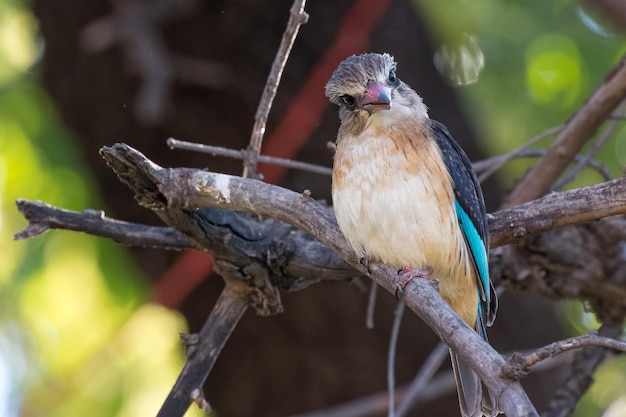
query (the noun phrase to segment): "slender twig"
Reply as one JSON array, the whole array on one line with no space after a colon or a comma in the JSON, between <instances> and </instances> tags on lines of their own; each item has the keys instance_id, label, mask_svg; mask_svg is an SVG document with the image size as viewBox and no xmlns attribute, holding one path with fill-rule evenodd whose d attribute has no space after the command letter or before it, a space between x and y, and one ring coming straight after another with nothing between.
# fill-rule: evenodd
<instances>
[{"instance_id":1,"label":"slender twig","mask_svg":"<svg viewBox=\"0 0 626 417\"><path fill-rule=\"evenodd\" d=\"M535 158L544 156L547 151L542 149L523 149L526 145L509 153L478 161L472 164L476 172L481 174L478 178L483 181L499 169L507 162L513 159L530 158ZM233 149L178 140L169 137L166 144L172 149L181 149L210 154L214 156L222 156L237 159L245 159L246 151ZM304 162L281 158L263 155L259 155L258 161L263 163L287 167L293 169L315 173L330 176L332 173L332 168ZM604 164L594 159L586 160L586 165L594 169L606 180L610 180L612 177L609 171ZM562 128L561 125L553 128L530 140L529 144L536 142L537 138L542 139L554 133L553 129ZM582 156L576 155L574 159L578 163L583 160Z\"/></svg>"},{"instance_id":2,"label":"slender twig","mask_svg":"<svg viewBox=\"0 0 626 417\"><path fill-rule=\"evenodd\" d=\"M605 181L611 180L613 177L606 165L599 161L594 159L589 159L591 160L586 161L586 165L590 168L594 169ZM519 153L519 154L515 157L519 159L524 158L538 158L542 157L547 153L547 149L529 149ZM496 160L500 158L500 156L496 156L485 160L474 163L473 166L475 167L479 164L487 163L488 165L492 160ZM583 156L579 155L574 156L574 161L578 163L583 160Z\"/></svg>"},{"instance_id":3,"label":"slender twig","mask_svg":"<svg viewBox=\"0 0 626 417\"><path fill-rule=\"evenodd\" d=\"M533 145L546 138L563 130L566 124L560 124L544 131L535 136L519 147L505 154L500 155L480 161L474 162L472 165L478 176L480 183L488 178L509 162L514 159L530 157L543 157L548 152L545 150L538 151L529 149ZM599 169L599 163L591 159L596 152L589 152L587 157L582 157L579 155L574 155L575 161L581 164L581 161L585 161L583 165L589 165L600 172L606 179L611 179L610 175L606 175L607 170L602 166L604 170ZM620 110L608 117L608 119L618 121L623 121L626 117L621 114L624 110ZM554 187L554 189L559 189L562 187ZM605 140L604 135L601 141Z\"/></svg>"},{"instance_id":4,"label":"slender twig","mask_svg":"<svg viewBox=\"0 0 626 417\"><path fill-rule=\"evenodd\" d=\"M198 393L207 377L226 342L248 306L248 300L246 292L234 288L234 285L227 284L212 310L200 333L196 335L184 335L183 339L187 345L186 352L187 360L175 384L156 417L182 417L192 402L198 398Z\"/></svg>"},{"instance_id":5,"label":"slender twig","mask_svg":"<svg viewBox=\"0 0 626 417\"><path fill-rule=\"evenodd\" d=\"M222 156L237 159L245 159L248 152L227 148L201 144L183 141L172 138L167 138L167 145L172 149L181 149L210 154L214 156ZM262 155L258 155L258 162L266 163L309 172L330 176L333 173L331 168L304 162L281 158Z\"/></svg>"},{"instance_id":6,"label":"slender twig","mask_svg":"<svg viewBox=\"0 0 626 417\"><path fill-rule=\"evenodd\" d=\"M370 285L370 290L368 298L368 302L366 314L366 329L373 329L375 325L374 320L375 307L377 298L378 290L378 285L372 281Z\"/></svg>"},{"instance_id":7,"label":"slender twig","mask_svg":"<svg viewBox=\"0 0 626 417\"><path fill-rule=\"evenodd\" d=\"M381 391L374 394L352 400L323 409L312 411L290 416L291 417L372 417L382 415L388 408L388 391ZM439 373L431 379L414 395L409 394L410 386L401 386L396 389L396 401L402 404L410 399L412 409L419 405L435 401L452 394L456 390L456 386L452 371ZM571 360L571 356L566 353L558 356L548 361L541 362L532 368L532 372L551 372L568 364ZM445 360L448 350L444 343L435 350L442 349L441 355ZM432 352L427 361L441 353ZM421 379L418 373L411 384ZM425 363L420 372L427 367ZM506 352L503 356L510 356Z\"/></svg>"},{"instance_id":8,"label":"slender twig","mask_svg":"<svg viewBox=\"0 0 626 417\"><path fill-rule=\"evenodd\" d=\"M546 412L542 413L542 417L566 417L570 415L593 381L592 376L599 365L606 359L609 354L609 350L604 346L586 346L582 349L576 352L571 368L566 376L564 385L557 390L552 399ZM614 338L619 337L622 333L622 321L612 323L604 323L597 332L602 337Z\"/></svg>"},{"instance_id":9,"label":"slender twig","mask_svg":"<svg viewBox=\"0 0 626 417\"><path fill-rule=\"evenodd\" d=\"M343 403L320 409L291 415L290 417L377 417L384 414L389 406L388 390L384 390L374 394L354 399ZM426 393L421 393L427 395L434 391L438 394L447 390L447 388L454 389L454 381L451 373L448 378L442 378L429 386ZM406 389L405 387L401 387L396 390L397 401L403 396ZM439 388L443 385L443 389Z\"/></svg>"},{"instance_id":10,"label":"slender twig","mask_svg":"<svg viewBox=\"0 0 626 417\"><path fill-rule=\"evenodd\" d=\"M295 0L290 10L290 17L283 35L280 46L274 60L260 101L256 112L255 119L247 154L244 160L244 167L243 176L255 178L256 174L257 159L260 153L269 113L279 85L281 77L289 55L301 25L305 24L308 19L308 15L304 10L306 0Z\"/></svg>"},{"instance_id":11,"label":"slender twig","mask_svg":"<svg viewBox=\"0 0 626 417\"><path fill-rule=\"evenodd\" d=\"M589 138L593 136L602 124L611 114L613 110L626 96L626 56L607 75L604 83L593 93L585 103L567 122L546 154L513 189L505 207L511 207L537 198L545 194L551 187L554 182L562 173Z\"/></svg>"},{"instance_id":12,"label":"slender twig","mask_svg":"<svg viewBox=\"0 0 626 417\"><path fill-rule=\"evenodd\" d=\"M605 129L600 137L592 144L584 155L578 159L575 167L574 167L561 178L553 187L554 190L559 190L567 184L575 179L578 174L588 165L593 158L613 135L618 126L622 123L622 120L611 120L607 127ZM623 113L624 107L624 102L619 106L618 113Z\"/></svg>"},{"instance_id":13,"label":"slender twig","mask_svg":"<svg viewBox=\"0 0 626 417\"><path fill-rule=\"evenodd\" d=\"M428 385L443 362L448 355L449 349L445 344L440 342L437 345L429 355L419 371L409 385L397 410L397 417L402 417L406 416L413 406L419 395Z\"/></svg>"},{"instance_id":14,"label":"slender twig","mask_svg":"<svg viewBox=\"0 0 626 417\"><path fill-rule=\"evenodd\" d=\"M552 127L535 136L519 147L508 153L484 160L473 164L473 167L477 174L480 182L484 181L508 162L516 158L520 158L523 152L538 142L562 130L565 125L562 124Z\"/></svg>"},{"instance_id":15,"label":"slender twig","mask_svg":"<svg viewBox=\"0 0 626 417\"><path fill-rule=\"evenodd\" d=\"M387 370L387 383L389 403L388 412L388 417L395 417L395 362L397 347L397 343L399 335L402 318L404 314L405 306L404 302L398 301L397 306L394 312L394 319L390 339L388 355Z\"/></svg>"},{"instance_id":16,"label":"slender twig","mask_svg":"<svg viewBox=\"0 0 626 417\"><path fill-rule=\"evenodd\" d=\"M503 371L514 377L520 373L525 373L529 371L531 367L544 360L574 349L589 346L598 346L621 351L626 352L626 342L612 338L601 336L595 331L589 333L554 342L526 354L514 354L509 358L507 368Z\"/></svg>"}]
</instances>

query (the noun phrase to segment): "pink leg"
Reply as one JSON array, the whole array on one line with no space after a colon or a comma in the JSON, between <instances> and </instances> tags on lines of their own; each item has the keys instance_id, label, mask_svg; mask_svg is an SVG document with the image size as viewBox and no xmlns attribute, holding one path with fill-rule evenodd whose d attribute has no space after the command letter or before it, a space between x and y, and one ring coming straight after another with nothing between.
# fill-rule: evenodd
<instances>
[{"instance_id":1,"label":"pink leg","mask_svg":"<svg viewBox=\"0 0 626 417\"><path fill-rule=\"evenodd\" d=\"M396 298L398 298L398 294L402 293L403 289L409 282L415 278L420 278L430 280L432 279L431 272L427 269L415 269L413 268L405 267L398 271L399 276L396 285Z\"/></svg>"}]
</instances>

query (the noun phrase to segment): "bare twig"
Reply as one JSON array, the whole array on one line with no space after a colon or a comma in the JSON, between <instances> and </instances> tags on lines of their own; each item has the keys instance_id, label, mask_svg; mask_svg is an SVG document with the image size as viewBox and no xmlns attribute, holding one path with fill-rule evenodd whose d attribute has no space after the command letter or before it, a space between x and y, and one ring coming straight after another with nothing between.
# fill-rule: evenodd
<instances>
[{"instance_id":1,"label":"bare twig","mask_svg":"<svg viewBox=\"0 0 626 417\"><path fill-rule=\"evenodd\" d=\"M389 405L388 391L381 391L374 394L352 400L339 404L325 408L296 414L289 417L376 417L381 415L388 409ZM438 385L434 384L428 387L429 388L425 394L430 394L430 391L436 391L441 392L447 389L446 383L453 390L455 386L451 373L448 378L442 378L439 382L444 382ZM396 390L396 400L400 400L406 391L406 387L401 387ZM443 390L437 390L441 385L445 385Z\"/></svg>"},{"instance_id":2,"label":"bare twig","mask_svg":"<svg viewBox=\"0 0 626 417\"><path fill-rule=\"evenodd\" d=\"M214 156L222 156L237 159L245 159L247 152L228 148L200 144L178 140L171 138L167 138L167 145L172 149L182 149L210 154ZM299 161L263 155L259 155L257 159L259 162L276 165L299 170L330 176L333 173L331 168Z\"/></svg>"},{"instance_id":3,"label":"bare twig","mask_svg":"<svg viewBox=\"0 0 626 417\"><path fill-rule=\"evenodd\" d=\"M626 342L612 338L600 336L594 331L586 334L554 342L538 349L530 353L524 354L515 353L509 359L507 369L503 370L513 378L518 378L520 373L525 373L529 372L531 367L544 360L574 349L589 346L598 346L621 351L626 352Z\"/></svg>"},{"instance_id":4,"label":"bare twig","mask_svg":"<svg viewBox=\"0 0 626 417\"><path fill-rule=\"evenodd\" d=\"M374 329L374 315L376 302L378 291L378 285L372 281L370 284L370 290L368 298L368 302L366 314L366 328L370 329Z\"/></svg>"},{"instance_id":5,"label":"bare twig","mask_svg":"<svg viewBox=\"0 0 626 417\"><path fill-rule=\"evenodd\" d=\"M578 403L593 381L592 375L600 364L607 358L609 351L606 347L598 346L587 346L576 352L573 363L562 387L558 389L550 403L547 411L541 414L544 417L566 417L570 415ZM606 323L601 326L598 333L601 337L616 338L622 334L622 322Z\"/></svg>"},{"instance_id":6,"label":"bare twig","mask_svg":"<svg viewBox=\"0 0 626 417\"><path fill-rule=\"evenodd\" d=\"M511 207L532 200L545 194L569 164L588 139L594 135L604 120L608 118L613 110L626 97L626 58L623 57L607 76L604 83L592 94L587 101L568 121L546 154L527 174L516 186L509 197L506 207Z\"/></svg>"},{"instance_id":7,"label":"bare twig","mask_svg":"<svg viewBox=\"0 0 626 417\"><path fill-rule=\"evenodd\" d=\"M395 417L395 361L397 348L397 344L402 318L404 314L405 306L404 302L398 301L397 306L394 312L394 319L390 339L388 355L387 370L387 383L389 403L388 413L388 417Z\"/></svg>"},{"instance_id":8,"label":"bare twig","mask_svg":"<svg viewBox=\"0 0 626 417\"><path fill-rule=\"evenodd\" d=\"M613 178L608 168L601 162L595 159L591 159L586 162L586 165L595 170L601 175L604 180L610 180ZM516 156L517 159L526 158L536 158L543 157L548 151L544 149L528 149L518 153ZM502 158L507 156L508 154L497 156L473 163L474 169L478 172L477 167L487 167L486 170L491 165L499 165L499 160ZM577 155L573 158L576 163L583 161L583 156Z\"/></svg>"},{"instance_id":9,"label":"bare twig","mask_svg":"<svg viewBox=\"0 0 626 417\"><path fill-rule=\"evenodd\" d=\"M187 360L175 384L156 417L182 417L193 401L198 397L198 393L211 370L222 349L248 305L247 293L236 286L227 283L223 291L211 312L209 317L197 337L184 337L187 342L186 351Z\"/></svg>"},{"instance_id":10,"label":"bare twig","mask_svg":"<svg viewBox=\"0 0 626 417\"><path fill-rule=\"evenodd\" d=\"M436 357L443 361L448 355L448 347L442 343L431 354L409 386L402 386L396 389L396 401L400 403L400 408L405 403L410 402L413 409L419 405L440 399L452 393L457 389L452 371L440 373L429 380L425 377L427 369L436 362ZM388 391L381 391L377 393L323 409L290 416L293 417L371 417L383 414L388 408ZM538 363L531 371L535 372L548 372L565 365L571 361L571 356L566 353L548 361ZM409 392L414 387L422 386L422 390L416 391L414 395Z\"/></svg>"},{"instance_id":11,"label":"bare twig","mask_svg":"<svg viewBox=\"0 0 626 417\"><path fill-rule=\"evenodd\" d=\"M430 354L408 387L402 401L399 405L397 413L397 417L405 417L411 409L418 398L420 393L426 388L441 365L444 360L449 356L449 348L445 344L440 342Z\"/></svg>"},{"instance_id":12,"label":"bare twig","mask_svg":"<svg viewBox=\"0 0 626 417\"><path fill-rule=\"evenodd\" d=\"M585 154L577 160L576 166L566 173L553 187L553 189L558 190L560 189L570 182L574 180L579 173L586 167L597 153L613 135L615 131L622 121L614 119L610 121L600 137L591 145ZM624 107L624 102L618 107L618 113L623 113Z\"/></svg>"},{"instance_id":13,"label":"bare twig","mask_svg":"<svg viewBox=\"0 0 626 417\"><path fill-rule=\"evenodd\" d=\"M546 137L562 128L562 124L546 131L532 139L525 145L511 152L476 162L472 164L476 172L480 173L479 178L481 182L486 179L511 160L522 158L532 158L543 157L547 151L540 149L526 149L527 145L531 145L537 141ZM169 137L166 144L172 149L181 149L210 154L214 156L222 156L237 159L243 159L247 156L245 151L178 140ZM262 155L258 155L258 162L274 165L283 166L288 168L330 176L332 173L332 168L304 162L281 158ZM607 168L601 162L578 155L575 155L574 161L584 164L596 170L606 180L613 178Z\"/></svg>"},{"instance_id":14,"label":"bare twig","mask_svg":"<svg viewBox=\"0 0 626 417\"><path fill-rule=\"evenodd\" d=\"M276 55L261 98L256 112L254 125L244 164L243 177L256 177L257 159L260 153L269 113L279 85L283 70L285 66L292 47L301 25L305 24L308 19L308 15L304 10L306 0L295 0L290 10L290 17L285 31L283 35L279 49Z\"/></svg>"},{"instance_id":15,"label":"bare twig","mask_svg":"<svg viewBox=\"0 0 626 417\"><path fill-rule=\"evenodd\" d=\"M552 127L537 135L529 140L521 146L508 153L474 163L473 167L477 174L480 182L484 181L508 162L514 159L522 157L522 154L532 146L538 142L562 130L565 125L561 124L560 125Z\"/></svg>"},{"instance_id":16,"label":"bare twig","mask_svg":"<svg viewBox=\"0 0 626 417\"><path fill-rule=\"evenodd\" d=\"M546 155L547 150L531 150L529 148L538 142L550 136L563 130L566 124L561 124L550 128L542 132L530 139L521 146L505 154L496 156L480 161L474 162L472 165L478 176L480 183L488 178L510 161L515 159L531 157L542 157ZM585 157L576 154L573 159L578 163L580 167L588 165L597 170L607 179L611 178L610 174L607 174L608 170L598 162L591 158L611 135L616 125L613 122L610 126L610 133L604 132L602 137L594 146L594 152L589 151ZM617 121L623 121L625 116L621 114L623 111L623 104L620 109L614 114L610 115L607 119ZM552 189L560 189L561 187L556 186Z\"/></svg>"}]
</instances>

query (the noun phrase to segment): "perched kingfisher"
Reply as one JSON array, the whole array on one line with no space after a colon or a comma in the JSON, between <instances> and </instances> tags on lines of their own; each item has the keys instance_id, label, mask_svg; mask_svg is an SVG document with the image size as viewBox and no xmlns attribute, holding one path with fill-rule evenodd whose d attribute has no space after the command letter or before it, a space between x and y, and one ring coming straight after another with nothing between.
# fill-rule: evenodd
<instances>
[{"instance_id":1,"label":"perched kingfisher","mask_svg":"<svg viewBox=\"0 0 626 417\"><path fill-rule=\"evenodd\" d=\"M453 139L445 126L429 118L427 109L419 95L396 76L396 61L388 54L369 53L347 58L337 68L325 87L326 96L339 107L340 124L333 167L332 184L333 204L339 227L362 261L380 262L404 269L397 285L402 286L415 277L438 279L440 293L463 320L487 340L485 327L492 325L498 304L488 273L488 224L482 192L468 157ZM456 382L462 416L495 416L500 412L497 403L475 373L451 349L450 353Z\"/></svg>"}]
</instances>

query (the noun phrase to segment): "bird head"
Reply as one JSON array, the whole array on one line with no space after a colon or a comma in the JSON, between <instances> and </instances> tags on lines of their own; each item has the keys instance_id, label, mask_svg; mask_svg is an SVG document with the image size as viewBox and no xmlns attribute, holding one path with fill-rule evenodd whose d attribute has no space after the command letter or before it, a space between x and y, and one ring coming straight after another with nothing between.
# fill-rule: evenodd
<instances>
[{"instance_id":1,"label":"bird head","mask_svg":"<svg viewBox=\"0 0 626 417\"><path fill-rule=\"evenodd\" d=\"M386 117L401 113L411 112L413 116L427 117L427 111L419 96L396 76L397 65L392 56L387 54L368 53L356 56L352 56L341 62L326 85L325 92L330 101L340 107L340 118L344 128L349 127L356 130L362 130L369 122L372 116Z\"/></svg>"}]
</instances>

